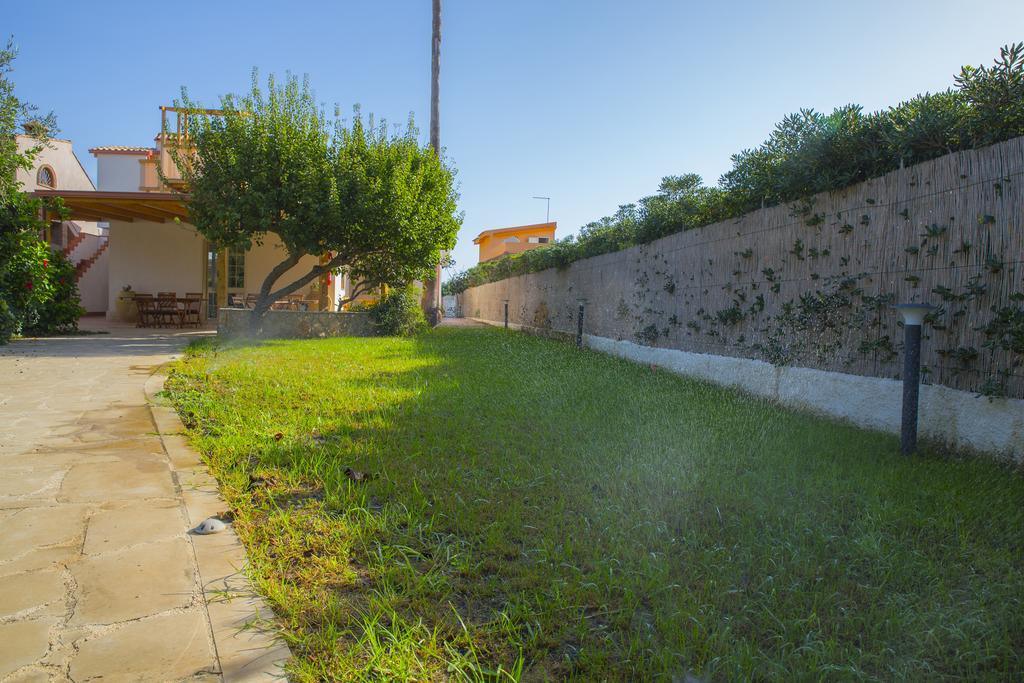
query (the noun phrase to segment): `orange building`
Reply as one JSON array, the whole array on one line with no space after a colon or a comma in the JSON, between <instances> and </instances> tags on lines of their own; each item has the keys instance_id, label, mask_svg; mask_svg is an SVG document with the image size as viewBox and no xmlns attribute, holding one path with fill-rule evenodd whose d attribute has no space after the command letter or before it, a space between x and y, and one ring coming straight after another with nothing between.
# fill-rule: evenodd
<instances>
[{"instance_id":1,"label":"orange building","mask_svg":"<svg viewBox=\"0 0 1024 683\"><path fill-rule=\"evenodd\" d=\"M515 254L539 247L554 241L557 222L544 223L487 230L480 233L474 240L474 244L479 245L479 262L491 260L509 254Z\"/></svg>"}]
</instances>

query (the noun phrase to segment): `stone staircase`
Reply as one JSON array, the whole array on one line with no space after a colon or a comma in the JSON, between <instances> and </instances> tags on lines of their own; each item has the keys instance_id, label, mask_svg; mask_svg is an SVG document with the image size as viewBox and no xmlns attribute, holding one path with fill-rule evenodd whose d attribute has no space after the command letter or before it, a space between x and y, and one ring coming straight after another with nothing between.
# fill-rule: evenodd
<instances>
[{"instance_id":1,"label":"stone staircase","mask_svg":"<svg viewBox=\"0 0 1024 683\"><path fill-rule=\"evenodd\" d=\"M81 279L83 276L89 269L100 257L109 245L109 241L105 240L94 254L80 261L76 265L76 281Z\"/></svg>"},{"instance_id":2,"label":"stone staircase","mask_svg":"<svg viewBox=\"0 0 1024 683\"><path fill-rule=\"evenodd\" d=\"M87 235L83 233L79 233L78 235L74 236L62 250L62 252L65 257L69 257L76 247L82 243L86 239Z\"/></svg>"}]
</instances>

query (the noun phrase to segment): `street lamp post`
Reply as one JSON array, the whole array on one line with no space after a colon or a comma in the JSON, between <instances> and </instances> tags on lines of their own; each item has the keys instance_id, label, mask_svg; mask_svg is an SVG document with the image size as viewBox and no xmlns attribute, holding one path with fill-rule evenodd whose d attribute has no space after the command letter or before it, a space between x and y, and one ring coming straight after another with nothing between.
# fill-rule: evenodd
<instances>
[{"instance_id":1,"label":"street lamp post","mask_svg":"<svg viewBox=\"0 0 1024 683\"><path fill-rule=\"evenodd\" d=\"M902 408L901 423L901 453L906 456L916 451L917 441L920 371L921 327L925 317L934 307L930 305L921 303L907 303L894 306L903 317L905 331Z\"/></svg>"}]
</instances>

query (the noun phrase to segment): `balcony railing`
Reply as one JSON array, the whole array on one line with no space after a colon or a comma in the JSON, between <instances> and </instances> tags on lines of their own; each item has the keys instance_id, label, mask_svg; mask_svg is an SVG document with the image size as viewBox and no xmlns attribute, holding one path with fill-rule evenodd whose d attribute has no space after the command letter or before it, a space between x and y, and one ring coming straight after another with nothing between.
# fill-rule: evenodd
<instances>
[{"instance_id":1,"label":"balcony railing","mask_svg":"<svg viewBox=\"0 0 1024 683\"><path fill-rule=\"evenodd\" d=\"M161 106L161 129L156 138L157 148L155 153L140 161L140 191L163 191L184 189L184 182L181 172L174 158L175 154L185 163L189 162L195 151L189 140L189 119L197 115L221 115L223 111L210 109L194 110L176 107Z\"/></svg>"}]
</instances>

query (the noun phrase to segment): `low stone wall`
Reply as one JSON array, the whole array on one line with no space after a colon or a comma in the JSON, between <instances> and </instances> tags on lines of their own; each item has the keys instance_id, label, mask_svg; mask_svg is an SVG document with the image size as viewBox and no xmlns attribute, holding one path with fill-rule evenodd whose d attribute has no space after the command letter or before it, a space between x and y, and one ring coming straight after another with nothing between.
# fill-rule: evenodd
<instances>
[{"instance_id":1,"label":"low stone wall","mask_svg":"<svg viewBox=\"0 0 1024 683\"><path fill-rule=\"evenodd\" d=\"M218 311L218 336L224 338L248 338L304 339L349 336L374 336L375 332L371 314L367 312L286 311L268 311L262 319L260 328L254 335L250 329L250 319L251 311L244 309L233 309L223 308Z\"/></svg>"}]
</instances>

